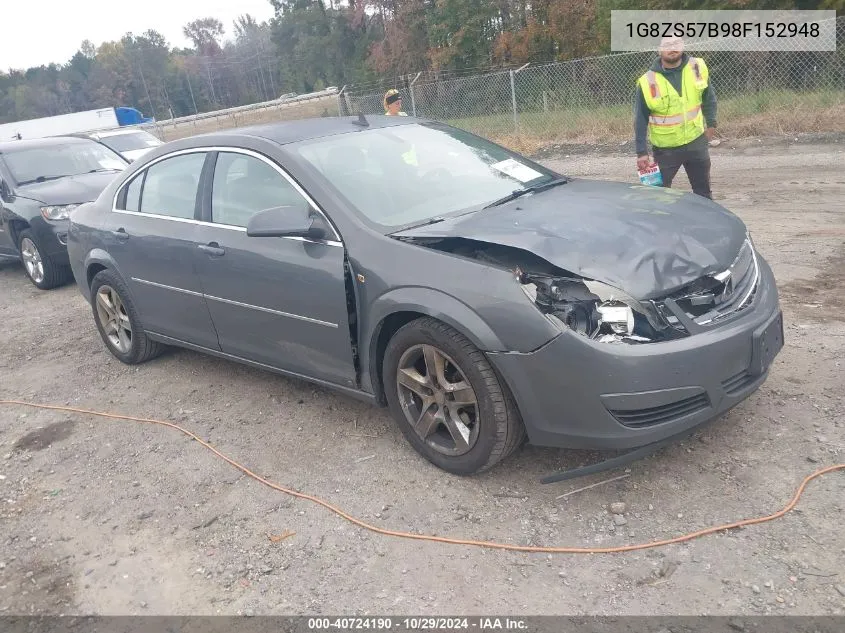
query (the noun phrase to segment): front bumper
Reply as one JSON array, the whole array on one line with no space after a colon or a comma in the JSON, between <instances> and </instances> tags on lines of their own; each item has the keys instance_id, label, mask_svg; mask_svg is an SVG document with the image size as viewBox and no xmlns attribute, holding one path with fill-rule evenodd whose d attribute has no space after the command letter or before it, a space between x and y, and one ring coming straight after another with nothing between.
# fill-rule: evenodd
<instances>
[{"instance_id":1,"label":"front bumper","mask_svg":"<svg viewBox=\"0 0 845 633\"><path fill-rule=\"evenodd\" d=\"M68 220L47 221L39 218L31 222L31 227L34 233L40 249L46 254L58 265L69 265L67 249L69 222Z\"/></svg>"},{"instance_id":2,"label":"front bumper","mask_svg":"<svg viewBox=\"0 0 845 633\"><path fill-rule=\"evenodd\" d=\"M572 332L565 332L533 353L488 353L488 357L510 387L522 415L529 441L534 445L587 449L627 449L642 446L683 433L718 417L745 399L765 382L771 362L783 346L783 323L774 276L768 264L760 257L760 284L752 305L736 320L676 341L635 345L597 343Z\"/></svg>"}]
</instances>

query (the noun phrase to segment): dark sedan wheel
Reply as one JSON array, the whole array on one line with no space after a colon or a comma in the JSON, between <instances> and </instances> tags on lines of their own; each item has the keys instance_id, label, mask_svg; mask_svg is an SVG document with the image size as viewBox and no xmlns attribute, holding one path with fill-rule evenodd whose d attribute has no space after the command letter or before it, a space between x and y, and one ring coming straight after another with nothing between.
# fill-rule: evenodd
<instances>
[{"instance_id":1,"label":"dark sedan wheel","mask_svg":"<svg viewBox=\"0 0 845 633\"><path fill-rule=\"evenodd\" d=\"M92 307L97 329L110 352L121 361L127 364L139 364L158 356L163 348L158 342L151 340L141 328L138 314L125 283L117 274L109 270L103 270L94 277L91 288Z\"/></svg>"},{"instance_id":2,"label":"dark sedan wheel","mask_svg":"<svg viewBox=\"0 0 845 633\"><path fill-rule=\"evenodd\" d=\"M383 370L385 392L392 413L409 443L423 456L437 466L453 474L466 475L482 472L492 467L515 450L524 440L524 428L513 400L485 357L470 341L448 326L432 318L421 318L406 325L393 336L386 349Z\"/></svg>"},{"instance_id":3,"label":"dark sedan wheel","mask_svg":"<svg viewBox=\"0 0 845 633\"><path fill-rule=\"evenodd\" d=\"M51 289L63 284L69 279L70 273L69 268L57 264L39 248L37 241L31 231L27 229L20 234L19 243L20 256L27 276L34 285L40 289L45 290Z\"/></svg>"}]
</instances>

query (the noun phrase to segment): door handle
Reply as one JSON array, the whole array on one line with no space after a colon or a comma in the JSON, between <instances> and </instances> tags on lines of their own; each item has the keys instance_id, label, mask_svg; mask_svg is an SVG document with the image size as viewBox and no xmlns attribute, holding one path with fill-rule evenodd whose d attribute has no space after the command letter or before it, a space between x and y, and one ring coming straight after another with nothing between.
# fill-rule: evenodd
<instances>
[{"instance_id":1,"label":"door handle","mask_svg":"<svg viewBox=\"0 0 845 633\"><path fill-rule=\"evenodd\" d=\"M128 240L130 236L125 230L125 229L121 227L115 231L111 231L112 235L120 242L124 242Z\"/></svg>"},{"instance_id":2,"label":"door handle","mask_svg":"<svg viewBox=\"0 0 845 633\"><path fill-rule=\"evenodd\" d=\"M208 244L202 244L198 245L198 249L204 252L210 256L217 257L222 257L225 253L225 249L221 248L217 242L212 242Z\"/></svg>"}]
</instances>

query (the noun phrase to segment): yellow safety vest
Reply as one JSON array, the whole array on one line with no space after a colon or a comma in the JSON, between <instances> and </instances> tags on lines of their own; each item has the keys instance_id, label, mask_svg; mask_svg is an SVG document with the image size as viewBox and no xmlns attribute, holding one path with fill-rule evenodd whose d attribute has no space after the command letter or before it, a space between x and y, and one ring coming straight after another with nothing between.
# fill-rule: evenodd
<instances>
[{"instance_id":1,"label":"yellow safety vest","mask_svg":"<svg viewBox=\"0 0 845 633\"><path fill-rule=\"evenodd\" d=\"M700 58L690 57L682 72L682 95L678 93L665 76L652 70L642 75L638 81L647 106L650 110L649 123L649 139L654 147L663 148L677 147L693 141L704 132L705 123L701 107L702 103L702 93L708 87L709 72L704 60Z\"/></svg>"}]
</instances>

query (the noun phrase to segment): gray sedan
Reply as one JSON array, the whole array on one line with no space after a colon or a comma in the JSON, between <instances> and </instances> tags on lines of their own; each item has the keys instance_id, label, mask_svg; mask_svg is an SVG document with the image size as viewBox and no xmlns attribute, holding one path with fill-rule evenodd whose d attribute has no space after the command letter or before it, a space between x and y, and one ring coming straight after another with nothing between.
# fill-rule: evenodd
<instances>
[{"instance_id":1,"label":"gray sedan","mask_svg":"<svg viewBox=\"0 0 845 633\"><path fill-rule=\"evenodd\" d=\"M94 202L77 207L71 215L68 248L73 272L107 349L125 364L146 362L168 346L184 347L325 385L388 408L410 444L429 461L451 473L472 474L491 468L526 440L541 446L624 450L671 439L721 415L761 386L784 339L775 279L740 219L709 199L668 189L568 178L482 138L443 124L409 117L359 117L287 122L186 138L155 149L131 164Z\"/></svg>"}]
</instances>

